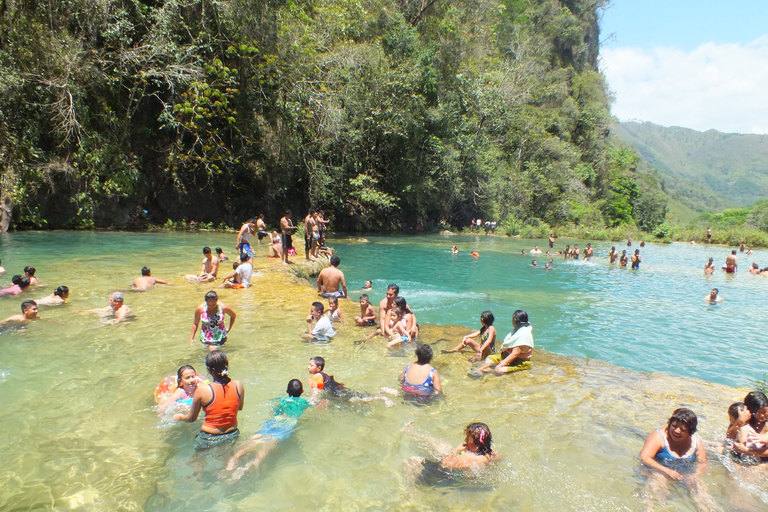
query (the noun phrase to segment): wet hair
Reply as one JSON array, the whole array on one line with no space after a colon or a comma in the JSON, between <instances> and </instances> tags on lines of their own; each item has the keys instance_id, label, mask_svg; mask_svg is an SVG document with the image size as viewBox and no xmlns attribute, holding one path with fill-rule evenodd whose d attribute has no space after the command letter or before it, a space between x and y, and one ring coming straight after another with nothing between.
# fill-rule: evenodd
<instances>
[{"instance_id":1,"label":"wet hair","mask_svg":"<svg viewBox=\"0 0 768 512\"><path fill-rule=\"evenodd\" d=\"M211 290L205 293L204 300L214 299L217 300L218 298L218 296L216 292L212 290Z\"/></svg>"},{"instance_id":2,"label":"wet hair","mask_svg":"<svg viewBox=\"0 0 768 512\"><path fill-rule=\"evenodd\" d=\"M739 414L739 411L744 407L746 407L744 402L736 402L732 404L731 404L728 409L728 413L729 417L733 419L737 419Z\"/></svg>"},{"instance_id":3,"label":"wet hair","mask_svg":"<svg viewBox=\"0 0 768 512\"><path fill-rule=\"evenodd\" d=\"M291 379L288 384L286 391L289 396L294 397L300 397L304 390L302 383L299 379Z\"/></svg>"},{"instance_id":4,"label":"wet hair","mask_svg":"<svg viewBox=\"0 0 768 512\"><path fill-rule=\"evenodd\" d=\"M340 263L340 258L336 255L335 254L330 257L330 265L337 267Z\"/></svg>"},{"instance_id":5,"label":"wet hair","mask_svg":"<svg viewBox=\"0 0 768 512\"><path fill-rule=\"evenodd\" d=\"M485 455L490 455L493 451L491 446L492 444L492 436L489 428L485 423L477 422L473 422L466 426L464 430L465 436L471 438L476 446L477 450L476 454Z\"/></svg>"},{"instance_id":6,"label":"wet hair","mask_svg":"<svg viewBox=\"0 0 768 512\"><path fill-rule=\"evenodd\" d=\"M768 399L764 393L757 391L752 391L746 395L744 399L744 403L749 411L754 414L761 409L768 406Z\"/></svg>"},{"instance_id":7,"label":"wet hair","mask_svg":"<svg viewBox=\"0 0 768 512\"><path fill-rule=\"evenodd\" d=\"M757 262L753 262L752 264L752 268L756 268L755 269L759 268Z\"/></svg>"},{"instance_id":8,"label":"wet hair","mask_svg":"<svg viewBox=\"0 0 768 512\"><path fill-rule=\"evenodd\" d=\"M408 313L412 314L412 310L408 307L406 299L404 297L398 296L399 297L395 297L394 301L395 305L403 311L403 313Z\"/></svg>"},{"instance_id":9,"label":"wet hair","mask_svg":"<svg viewBox=\"0 0 768 512\"><path fill-rule=\"evenodd\" d=\"M369 296L366 294L362 294L359 299L360 300L364 300L370 302Z\"/></svg>"},{"instance_id":10,"label":"wet hair","mask_svg":"<svg viewBox=\"0 0 768 512\"><path fill-rule=\"evenodd\" d=\"M715 292L716 296L719 292L720 291L716 288L713 288L712 291L713 292ZM710 294L711 296L711 293Z\"/></svg>"},{"instance_id":11,"label":"wet hair","mask_svg":"<svg viewBox=\"0 0 768 512\"><path fill-rule=\"evenodd\" d=\"M323 357L319 356L315 356L311 358L310 357L310 361L314 362L317 367L322 371L323 370L325 365L325 361Z\"/></svg>"},{"instance_id":12,"label":"wet hair","mask_svg":"<svg viewBox=\"0 0 768 512\"><path fill-rule=\"evenodd\" d=\"M21 275L14 275L11 280L12 284L15 285L19 285L21 281L22 277Z\"/></svg>"},{"instance_id":13,"label":"wet hair","mask_svg":"<svg viewBox=\"0 0 768 512\"><path fill-rule=\"evenodd\" d=\"M119 302L124 302L124 298L122 293L120 292L113 292L110 297L112 301Z\"/></svg>"},{"instance_id":14,"label":"wet hair","mask_svg":"<svg viewBox=\"0 0 768 512\"><path fill-rule=\"evenodd\" d=\"M635 254L639 254L640 253L639 249L635 249Z\"/></svg>"},{"instance_id":15,"label":"wet hair","mask_svg":"<svg viewBox=\"0 0 768 512\"><path fill-rule=\"evenodd\" d=\"M192 370L195 374L197 373L195 369L190 365L182 365L177 371L177 388L181 388L182 379L182 375L184 371L188 370Z\"/></svg>"},{"instance_id":16,"label":"wet hair","mask_svg":"<svg viewBox=\"0 0 768 512\"><path fill-rule=\"evenodd\" d=\"M312 307L316 308L314 309L321 314L324 312L324 305L320 302L313 302L312 305Z\"/></svg>"},{"instance_id":17,"label":"wet hair","mask_svg":"<svg viewBox=\"0 0 768 512\"><path fill-rule=\"evenodd\" d=\"M484 331L487 327L492 326L495 320L495 318L493 314L490 310L486 310L481 313L481 319L484 325L482 330Z\"/></svg>"},{"instance_id":18,"label":"wet hair","mask_svg":"<svg viewBox=\"0 0 768 512\"><path fill-rule=\"evenodd\" d=\"M29 276L34 276L36 271L35 267L29 266L28 266L24 268L24 272Z\"/></svg>"},{"instance_id":19,"label":"wet hair","mask_svg":"<svg viewBox=\"0 0 768 512\"><path fill-rule=\"evenodd\" d=\"M399 286L393 283L388 285L387 290L394 290L397 296L398 293L399 295Z\"/></svg>"},{"instance_id":20,"label":"wet hair","mask_svg":"<svg viewBox=\"0 0 768 512\"><path fill-rule=\"evenodd\" d=\"M512 319L514 324L516 324L517 328L530 325L527 313L523 310L516 310L513 314Z\"/></svg>"},{"instance_id":21,"label":"wet hair","mask_svg":"<svg viewBox=\"0 0 768 512\"><path fill-rule=\"evenodd\" d=\"M60 286L55 289L53 294L60 297L64 295L69 293L69 289L67 286L61 285L63 286Z\"/></svg>"},{"instance_id":22,"label":"wet hair","mask_svg":"<svg viewBox=\"0 0 768 512\"><path fill-rule=\"evenodd\" d=\"M18 283L19 287L22 289L29 287L31 282L29 278L27 277L21 277Z\"/></svg>"},{"instance_id":23,"label":"wet hair","mask_svg":"<svg viewBox=\"0 0 768 512\"><path fill-rule=\"evenodd\" d=\"M211 250L210 247L206 246L207 247L204 247L202 251L204 255L211 254Z\"/></svg>"},{"instance_id":24,"label":"wet hair","mask_svg":"<svg viewBox=\"0 0 768 512\"><path fill-rule=\"evenodd\" d=\"M146 266L141 269L141 275L144 276L149 276L151 271L150 271L149 267L146 267Z\"/></svg>"},{"instance_id":25,"label":"wet hair","mask_svg":"<svg viewBox=\"0 0 768 512\"><path fill-rule=\"evenodd\" d=\"M37 303L33 300L28 300L21 303L21 311L24 312L32 307L37 306Z\"/></svg>"},{"instance_id":26,"label":"wet hair","mask_svg":"<svg viewBox=\"0 0 768 512\"><path fill-rule=\"evenodd\" d=\"M431 347L427 344L421 344L416 348L415 353L417 357L417 361L419 365L429 364L433 357L433 352Z\"/></svg>"},{"instance_id":27,"label":"wet hair","mask_svg":"<svg viewBox=\"0 0 768 512\"><path fill-rule=\"evenodd\" d=\"M217 254L219 254L223 253L223 249L220 247L216 247L215 250Z\"/></svg>"},{"instance_id":28,"label":"wet hair","mask_svg":"<svg viewBox=\"0 0 768 512\"><path fill-rule=\"evenodd\" d=\"M402 318L403 314L403 310L399 307L395 307L390 310L390 312L395 314L398 318Z\"/></svg>"},{"instance_id":29,"label":"wet hair","mask_svg":"<svg viewBox=\"0 0 768 512\"><path fill-rule=\"evenodd\" d=\"M227 385L231 380L228 374L228 368L229 366L228 359L225 353L220 350L215 350L207 354L206 359L206 366L209 372L214 379L214 381L221 383L223 385Z\"/></svg>"},{"instance_id":30,"label":"wet hair","mask_svg":"<svg viewBox=\"0 0 768 512\"><path fill-rule=\"evenodd\" d=\"M673 422L679 422L685 425L690 435L694 434L697 429L697 425L698 421L695 413L689 409L685 408L679 408L672 412L667 424L668 428Z\"/></svg>"}]
</instances>

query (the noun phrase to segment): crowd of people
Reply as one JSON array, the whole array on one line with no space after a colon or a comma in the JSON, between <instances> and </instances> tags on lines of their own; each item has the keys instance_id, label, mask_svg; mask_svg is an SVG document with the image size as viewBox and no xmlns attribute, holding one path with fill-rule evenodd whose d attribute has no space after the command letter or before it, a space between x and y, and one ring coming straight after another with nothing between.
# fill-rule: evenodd
<instances>
[{"instance_id":1,"label":"crowd of people","mask_svg":"<svg viewBox=\"0 0 768 512\"><path fill-rule=\"evenodd\" d=\"M202 411L205 419L195 440L196 450L232 443L239 437L238 414L245 405L245 386L229 376L229 359L223 350L238 314L221 300L214 289L204 294L204 302L195 307L189 342L197 340L209 351L204 361L211 380L204 380L190 364L181 366L158 406L159 415L171 410L176 421L195 422ZM302 398L305 386L300 379L292 379L261 429L234 449L225 468L236 479L258 465L291 435L304 411L327 400L382 402L388 407L396 404L383 395L393 391L383 387L376 395L353 392L325 371L326 359L316 355L307 363L309 398ZM389 349L414 344L416 360L408 364L398 376L403 396L424 401L440 396L443 391L439 370L432 365L433 349L429 344L419 344L419 324L413 310L395 283L387 285L385 296L375 308L366 292L359 295L360 315L354 317L354 325L372 330L362 343L381 336ZM650 471L647 495L662 499L667 493L667 479L685 482L697 503L711 503L711 497L699 476L708 459L701 439L696 436L697 416L687 408L676 409L666 424L650 433L640 453L640 460ZM472 352L470 375L505 374L530 369L534 347L533 328L525 311L520 309L511 316L512 329L497 346L496 320L491 310L480 313L479 328L463 337L459 343L442 353ZM312 209L304 219L305 260L328 257L328 265L316 277L318 299L327 299L328 307L319 300L312 302L302 337L312 343L330 343L336 335L336 328L345 324L338 300L350 299L340 257L324 245L328 219ZM728 409L730 422L722 448L743 464L768 463L768 397L756 390ZM501 457L492 447L490 427L475 421L465 427L463 443L431 461L415 456L404 461L405 472L414 483L450 477L452 471L480 467ZM237 256L231 272L220 281L219 288L244 289L250 287L255 253L251 245L251 236L257 236L259 245L268 237L271 255L288 264L295 228L289 209L280 220L281 235L270 234L262 216L248 220L238 232L235 247ZM38 319L38 307L64 304L70 296L68 286L58 286L51 295L21 302L21 313L4 319L0 323L26 323ZM219 280L219 265L229 260L222 248L203 247L200 273L185 276L190 283L212 284ZM113 324L133 318L122 292L113 292L106 307L74 312L99 314ZM0 295L20 296L41 285L35 268L27 266L23 273L13 277L11 286L0 290ZM577 244L554 252L554 235L550 235L548 255L589 262L595 255L590 242L581 252ZM153 276L146 266L132 284L132 290L145 291L170 282ZM609 264L626 267L630 260L625 249L620 255L614 245L607 256ZM739 268L735 249L727 257L722 271L733 274ZM639 269L641 257L639 248L631 257L631 268ZM711 302L723 301L716 288L704 299ZM715 271L712 257L705 266L705 275ZM372 291L372 281L366 281L362 291ZM757 274L765 273L754 264L749 272ZM494 231L495 223L485 223L486 230ZM483 224L479 218L471 224L479 229ZM537 245L529 254L543 254ZM545 267L550 269L554 260L550 258Z\"/></svg>"}]
</instances>

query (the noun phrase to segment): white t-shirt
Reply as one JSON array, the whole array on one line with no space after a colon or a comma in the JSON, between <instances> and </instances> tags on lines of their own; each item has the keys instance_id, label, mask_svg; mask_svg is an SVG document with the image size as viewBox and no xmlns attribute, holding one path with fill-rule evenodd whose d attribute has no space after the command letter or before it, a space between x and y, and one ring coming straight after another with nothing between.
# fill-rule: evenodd
<instances>
[{"instance_id":1,"label":"white t-shirt","mask_svg":"<svg viewBox=\"0 0 768 512\"><path fill-rule=\"evenodd\" d=\"M250 286L250 282L252 273L252 265L247 262L241 264L237 267L236 271L238 278L238 282L246 288Z\"/></svg>"},{"instance_id":2,"label":"white t-shirt","mask_svg":"<svg viewBox=\"0 0 768 512\"><path fill-rule=\"evenodd\" d=\"M328 341L331 337L335 336L336 333L332 326L330 318L324 315L318 320L312 333L315 338L319 341Z\"/></svg>"},{"instance_id":3,"label":"white t-shirt","mask_svg":"<svg viewBox=\"0 0 768 512\"><path fill-rule=\"evenodd\" d=\"M532 335L532 326L529 325L520 327L515 333L510 333L505 337L503 342L501 345L501 351L505 351L520 346L525 346L534 348L534 343Z\"/></svg>"}]
</instances>

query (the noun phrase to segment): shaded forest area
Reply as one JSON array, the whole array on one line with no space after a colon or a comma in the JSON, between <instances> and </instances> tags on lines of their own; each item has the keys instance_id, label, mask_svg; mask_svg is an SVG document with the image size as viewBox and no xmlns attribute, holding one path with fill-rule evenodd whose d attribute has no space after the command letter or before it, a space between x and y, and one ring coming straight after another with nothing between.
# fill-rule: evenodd
<instances>
[{"instance_id":1,"label":"shaded forest area","mask_svg":"<svg viewBox=\"0 0 768 512\"><path fill-rule=\"evenodd\" d=\"M475 216L512 225L528 223L607 225L635 224L650 232L665 220L666 204L658 191L641 191L634 176L635 153L609 145L609 97L604 79L597 69L599 36L598 17L608 0L328 0L177 1L173 0L0 0L0 230L38 228L140 227L184 219L234 225L259 212L275 220L287 207L301 213L310 207L326 210L338 230L426 229L438 226L464 226Z\"/></svg>"}]
</instances>

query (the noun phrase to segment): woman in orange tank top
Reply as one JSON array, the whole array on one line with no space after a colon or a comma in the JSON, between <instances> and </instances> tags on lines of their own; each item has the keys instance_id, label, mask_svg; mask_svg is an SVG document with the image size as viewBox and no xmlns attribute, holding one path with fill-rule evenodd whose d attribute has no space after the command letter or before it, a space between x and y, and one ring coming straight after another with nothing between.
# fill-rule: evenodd
<instances>
[{"instance_id":1,"label":"woman in orange tank top","mask_svg":"<svg viewBox=\"0 0 768 512\"><path fill-rule=\"evenodd\" d=\"M216 350L209 353L206 358L207 369L214 382L204 385L199 385L194 394L190 412L186 415L176 414L173 418L178 421L195 422L202 408L205 413L205 420L200 432L195 439L195 445L198 450L234 441L240 433L237 427L237 412L243 409L244 401L244 389L241 381L231 380L228 376L228 358L221 350Z\"/></svg>"}]
</instances>

